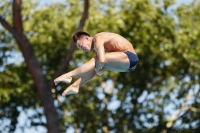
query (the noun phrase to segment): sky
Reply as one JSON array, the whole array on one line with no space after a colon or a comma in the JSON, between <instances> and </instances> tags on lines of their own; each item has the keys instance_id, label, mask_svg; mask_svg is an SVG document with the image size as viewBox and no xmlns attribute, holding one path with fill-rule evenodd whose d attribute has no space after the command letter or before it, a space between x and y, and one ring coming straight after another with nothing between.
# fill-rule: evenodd
<instances>
[{"instance_id":1,"label":"sky","mask_svg":"<svg viewBox=\"0 0 200 133\"><path fill-rule=\"evenodd\" d=\"M21 133L21 131L19 127L25 124L26 123L28 125L30 125L30 122L24 120L28 119L27 118L27 113L29 116L34 113L33 111L29 110L29 111L25 113L25 112L22 111L18 119L19 120L18 129L13 133ZM29 128L25 129L25 133L45 133L48 131L43 127L39 127L38 129L33 128L27 129ZM35 0L35 2L39 3L41 6L46 4L48 5L55 2L64 2L67 0ZM177 6L177 5L189 3L193 1L196 1L194 0L176 0L176 5L171 8L176 8ZM73 129L74 128L71 128L67 130L66 133L70 133L74 132ZM118 104L120 104L116 101L114 101L112 105L110 107L111 109L113 104L113 107L117 105ZM45 118L41 118L43 119L41 120L45 122ZM42 111L42 109L38 109L41 111Z\"/></svg>"}]
</instances>

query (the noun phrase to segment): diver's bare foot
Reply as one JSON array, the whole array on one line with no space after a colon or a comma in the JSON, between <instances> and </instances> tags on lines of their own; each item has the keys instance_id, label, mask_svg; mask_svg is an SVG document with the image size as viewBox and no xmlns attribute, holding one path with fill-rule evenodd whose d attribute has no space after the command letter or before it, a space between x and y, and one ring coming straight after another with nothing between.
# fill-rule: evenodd
<instances>
[{"instance_id":1,"label":"diver's bare foot","mask_svg":"<svg viewBox=\"0 0 200 133\"><path fill-rule=\"evenodd\" d=\"M62 94L63 96L67 95L76 94L79 92L79 87L75 86L73 84L71 85L66 89L64 91Z\"/></svg>"},{"instance_id":2,"label":"diver's bare foot","mask_svg":"<svg viewBox=\"0 0 200 133\"><path fill-rule=\"evenodd\" d=\"M67 75L68 74L64 74L60 76L54 80L55 85L56 85L60 82L70 83L72 81L72 77Z\"/></svg>"}]
</instances>

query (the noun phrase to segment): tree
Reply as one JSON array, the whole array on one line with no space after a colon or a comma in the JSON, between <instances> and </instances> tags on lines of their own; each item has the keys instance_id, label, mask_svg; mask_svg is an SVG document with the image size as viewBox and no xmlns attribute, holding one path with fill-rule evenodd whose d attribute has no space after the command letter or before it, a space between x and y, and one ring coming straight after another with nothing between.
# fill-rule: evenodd
<instances>
[{"instance_id":1,"label":"tree","mask_svg":"<svg viewBox=\"0 0 200 133\"><path fill-rule=\"evenodd\" d=\"M133 1L129 0L120 0L116 1L110 0L91 0L88 18L83 29L92 35L102 31L108 31L117 33L128 39L133 45L139 57L139 63L135 71L130 73L118 73L106 71L102 77L97 76L81 88L79 94L66 97L61 97L61 93L67 84L60 84L56 87L51 87L52 94L58 114L61 132L64 132L71 127L77 132L118 132L131 133L135 132L140 133L144 132L151 133L170 132L199 132L199 52L199 13L198 11L200 3L198 1L187 5L181 5L173 11L171 9L175 2L171 0L159 1L137 0ZM35 54L48 81L51 81L60 65L65 60L66 51L71 47L65 44L70 41L71 34L75 31L82 13L78 9L83 10L83 1L78 2L70 0L62 4L54 4L41 9L31 5L23 4L23 18L24 32L35 50ZM47 123L41 119L43 112L39 110L40 104L39 98L35 90L36 86L34 84L30 74L23 72L28 69L23 61L21 64L7 64L1 68L1 79L5 79L5 81L1 80L1 100L0 109L1 118L5 118L16 121L10 125L16 125L20 107L24 110L29 108L33 108L35 114L31 116L31 123L35 126L43 125ZM5 64L8 54L16 51L15 44L11 35L5 30L1 29L3 46L1 47L2 55L1 63ZM73 54L66 71L73 69L90 59L94 53L84 54L77 49ZM8 23L12 20L9 16L11 10L5 6L4 15ZM8 113L2 113L8 110Z\"/></svg>"},{"instance_id":2,"label":"tree","mask_svg":"<svg viewBox=\"0 0 200 133\"><path fill-rule=\"evenodd\" d=\"M197 132L199 127L197 125L193 126L191 125L192 121L194 122L198 116L198 106L194 100L191 101L196 104L187 105L186 108L181 108L185 104L182 100L188 101L186 96L190 95L191 91L195 94L199 94L198 79L197 68L190 64L190 62L195 62L199 64L197 52L191 47L199 47L198 41L196 37L199 36L198 24L192 24L193 21L186 17L190 13L191 19L195 17L195 20L199 18L196 10L199 4L198 2L192 4L187 6L182 5L178 9L176 14L179 20L179 23L175 23L172 15L171 17L172 12L169 12L169 8L173 1L164 1L163 7L161 3L155 2L155 6L144 4L144 1L138 1L137 4L129 4L134 6L126 7L125 12L128 14L126 20L126 26L122 27L122 31L121 34L132 40L133 44L136 44L136 48L139 55L140 61L138 68L136 72L137 79L134 79L134 83L128 86L127 83L124 83L124 93L119 93L123 101L119 109L123 116L126 116L129 121L128 128L137 132L174 132L187 130L188 131L192 131L193 127ZM181 113L173 121L174 123L181 121L184 126L175 125L171 126L165 125L170 121L170 117L168 120L167 110L164 107L171 106L181 109ZM133 81L130 74L122 75L119 81L121 83L125 79L129 82ZM189 32L180 34L187 29L192 35L188 36ZM186 49L193 52L185 52ZM196 114L193 120L192 114ZM198 99L197 95L192 98ZM183 18L183 17L186 12L188 14ZM186 125L190 125L188 129ZM126 29L132 29L129 31ZM130 102L127 102L128 98Z\"/></svg>"},{"instance_id":3,"label":"tree","mask_svg":"<svg viewBox=\"0 0 200 133\"><path fill-rule=\"evenodd\" d=\"M59 124L58 122L56 108L54 107L54 103L50 87L53 87L53 79L48 83L47 79L43 73L43 71L34 53L33 47L32 46L29 42L25 34L24 33L21 12L21 0L13 0L13 27L2 17L4 16L0 16L0 21L3 26L13 35L22 53L25 60L27 66L33 79L35 85L37 89L42 105L44 108L44 113L46 117L47 123L47 128L49 133L56 133L60 132L59 129ZM69 62L72 54L75 48L74 44L71 44L71 48L67 54L65 60L65 61L61 67L55 75L56 76L61 75ZM87 18L89 2L88 0L85 0L85 6L83 15L82 19L80 23L79 30L83 29L84 23ZM16 117L12 122L12 126L14 126L10 128L10 132L15 130Z\"/></svg>"}]
</instances>

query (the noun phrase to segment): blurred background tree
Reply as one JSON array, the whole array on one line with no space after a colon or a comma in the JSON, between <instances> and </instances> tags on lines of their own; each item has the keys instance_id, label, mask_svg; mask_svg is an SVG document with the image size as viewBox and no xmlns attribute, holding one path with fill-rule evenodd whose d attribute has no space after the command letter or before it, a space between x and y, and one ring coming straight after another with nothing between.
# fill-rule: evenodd
<instances>
[{"instance_id":1,"label":"blurred background tree","mask_svg":"<svg viewBox=\"0 0 200 133\"><path fill-rule=\"evenodd\" d=\"M200 67L199 52L200 46L199 42L200 34L200 15L198 10L200 7L200 1L195 1L186 5L181 5L174 9L175 1L171 0L163 0L159 1L155 0L90 0L89 13L84 30L88 32L93 36L98 32L105 31L118 33L128 39L136 50L140 60L138 65L135 71L130 73L119 73L106 71L102 77L96 76L93 80L81 87L79 94L66 97L61 96L62 91L69 85L63 84L56 87L52 85L52 80L58 72L66 59L70 59L69 65L65 64L65 72L69 71L89 60L95 53L84 53L79 50L74 51L74 53L69 51L74 49L71 44L71 36L80 27L81 19L83 17L84 5L85 1L79 1L67 0L62 3L55 3L41 7L36 3L32 1L28 3L23 1L22 6L22 18L24 34L28 39L28 41L34 50L34 54L41 68L43 74L51 91L48 95L54 100L54 106L58 113L53 116L57 116L59 121L59 129L64 132L71 128L76 132L85 132L89 133L100 132L147 133L166 133L189 132L198 133L200 130L200 107L199 83ZM48 132L54 132L47 125L48 118L45 114L44 100L40 93L38 88L33 79L19 47L13 36L7 29L0 25L0 64L0 128L2 132L15 132L19 127L22 132L26 129L35 127L38 128L42 126L47 127ZM10 25L12 25L12 5L13 1L9 0L2 0L0 6L1 24L4 19ZM17 126L20 122L19 117L24 111L27 116L24 125ZM50 107L46 112L51 111Z\"/></svg>"}]
</instances>

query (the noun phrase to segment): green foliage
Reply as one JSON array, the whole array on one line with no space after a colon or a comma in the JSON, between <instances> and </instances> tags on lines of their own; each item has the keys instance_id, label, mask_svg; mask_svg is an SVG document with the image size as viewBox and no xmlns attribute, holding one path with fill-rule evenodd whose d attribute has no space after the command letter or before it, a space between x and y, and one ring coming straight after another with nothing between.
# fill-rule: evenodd
<instances>
[{"instance_id":1,"label":"green foliage","mask_svg":"<svg viewBox=\"0 0 200 133\"><path fill-rule=\"evenodd\" d=\"M79 131L89 133L110 131L128 133L140 133L169 132L199 132L200 113L199 106L199 86L200 64L199 58L200 40L200 15L198 10L200 7L200 2L195 2L188 5L180 5L175 12L170 11L170 6L174 4L174 1L168 0L163 1L135 0L97 0L90 0L89 16L84 30L88 32L93 36L98 32L105 31L118 33L128 39L133 45L140 59L139 63L135 71L130 73L118 73L106 71L102 77L97 76L82 87L79 94L66 97L61 96L62 91L68 85L62 84L55 88L52 88L52 95L55 99L55 103L60 121L60 128L64 133L70 126ZM22 10L24 31L33 47L37 58L48 80L50 80L62 62L70 45L72 35L78 26L83 10L83 1L77 2L73 0L69 0L62 4L58 3L42 7L33 2L23 2ZM13 62L9 61L15 54L20 52L12 36L4 29L0 26L0 58L0 119L0 127L5 131L15 131L19 116L21 111L33 110L36 115L28 116L33 126L44 125L44 122L40 120L43 115L38 109L41 105L32 79L24 62ZM69 66L66 71L72 70L81 64L89 60L95 53L90 53L84 54L80 50L76 50L71 61ZM0 6L1 15L12 25L12 9L11 1L3 0ZM167 123L171 120L174 113L170 113L168 109L171 108L174 112L182 107L184 100L189 108L181 111L171 127L166 127ZM186 101L186 95L194 93L190 99ZM10 122L8 128L1 123L8 121ZM109 90L113 90L111 94L105 91L113 83ZM177 16L178 22L174 20L173 15ZM113 104L113 101L118 101L119 105ZM40 122L34 122L38 120L39 118Z\"/></svg>"}]
</instances>

